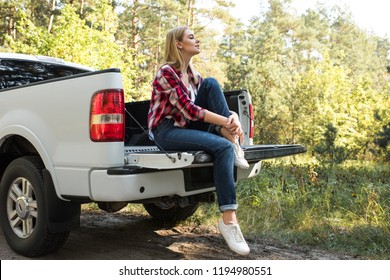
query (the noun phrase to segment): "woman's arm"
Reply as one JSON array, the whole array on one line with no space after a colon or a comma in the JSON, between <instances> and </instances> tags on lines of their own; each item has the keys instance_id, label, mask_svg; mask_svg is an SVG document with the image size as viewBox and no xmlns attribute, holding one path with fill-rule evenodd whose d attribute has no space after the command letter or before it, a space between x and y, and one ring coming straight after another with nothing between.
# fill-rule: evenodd
<instances>
[{"instance_id":1,"label":"woman's arm","mask_svg":"<svg viewBox=\"0 0 390 280\"><path fill-rule=\"evenodd\" d=\"M215 113L208 110L206 110L206 112L204 120L205 122L223 127L227 126L229 123L229 118L227 118L221 115Z\"/></svg>"},{"instance_id":2,"label":"woman's arm","mask_svg":"<svg viewBox=\"0 0 390 280\"><path fill-rule=\"evenodd\" d=\"M156 83L161 91L168 95L168 99L171 105L177 109L187 120L198 121L204 121L205 109L194 104L186 92L185 86L180 79L178 75L172 67L167 65L161 68L161 75Z\"/></svg>"}]
</instances>

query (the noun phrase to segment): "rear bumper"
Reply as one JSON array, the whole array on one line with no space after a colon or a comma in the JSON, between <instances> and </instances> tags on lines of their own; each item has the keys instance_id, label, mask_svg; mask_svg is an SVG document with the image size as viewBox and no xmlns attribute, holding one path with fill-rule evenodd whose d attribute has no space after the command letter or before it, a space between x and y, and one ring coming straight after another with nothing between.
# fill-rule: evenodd
<instances>
[{"instance_id":1,"label":"rear bumper","mask_svg":"<svg viewBox=\"0 0 390 280\"><path fill-rule=\"evenodd\" d=\"M91 183L91 198L95 201L134 201L172 195L186 196L214 190L214 188L200 190L189 192L185 191L185 178L182 170L170 170L141 173L114 175L110 175L108 170L93 170L90 175Z\"/></svg>"},{"instance_id":2,"label":"rear bumper","mask_svg":"<svg viewBox=\"0 0 390 280\"><path fill-rule=\"evenodd\" d=\"M208 192L216 190L213 184L212 166L205 166L203 170L199 167L169 170L133 169L121 169L121 168L105 170L93 170L90 174L90 196L93 201L135 201L166 196L178 195L183 197ZM255 176L259 174L261 166L261 162L251 164L248 170L236 169L236 179L239 180Z\"/></svg>"}]
</instances>

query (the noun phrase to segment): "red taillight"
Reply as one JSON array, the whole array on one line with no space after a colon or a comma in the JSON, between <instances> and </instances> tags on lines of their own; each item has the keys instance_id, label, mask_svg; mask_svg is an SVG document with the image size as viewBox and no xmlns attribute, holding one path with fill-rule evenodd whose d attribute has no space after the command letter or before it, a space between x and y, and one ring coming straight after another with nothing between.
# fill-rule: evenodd
<instances>
[{"instance_id":1,"label":"red taillight","mask_svg":"<svg viewBox=\"0 0 390 280\"><path fill-rule=\"evenodd\" d=\"M122 89L115 89L111 90L106 90L95 93L91 101L90 122L90 137L92 141L99 142L103 142L124 141L124 93Z\"/></svg>"},{"instance_id":2,"label":"red taillight","mask_svg":"<svg viewBox=\"0 0 390 280\"><path fill-rule=\"evenodd\" d=\"M253 105L251 104L249 104L249 109L250 125L250 129L249 138L252 139L253 139L254 135L254 116Z\"/></svg>"}]
</instances>

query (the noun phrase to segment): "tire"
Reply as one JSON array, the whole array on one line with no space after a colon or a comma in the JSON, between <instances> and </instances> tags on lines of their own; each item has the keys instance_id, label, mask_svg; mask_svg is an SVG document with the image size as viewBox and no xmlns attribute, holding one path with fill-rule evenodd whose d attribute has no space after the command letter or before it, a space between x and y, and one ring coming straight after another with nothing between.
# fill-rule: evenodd
<instances>
[{"instance_id":1,"label":"tire","mask_svg":"<svg viewBox=\"0 0 390 280\"><path fill-rule=\"evenodd\" d=\"M35 257L50 253L61 247L66 241L70 231L53 233L48 230L48 221L47 204L42 173L43 165L39 157L28 156L13 160L6 169L2 177L0 184L0 224L5 238L12 249L19 254L29 257Z\"/></svg>"},{"instance_id":2,"label":"tire","mask_svg":"<svg viewBox=\"0 0 390 280\"><path fill-rule=\"evenodd\" d=\"M188 206L182 207L175 201L173 200L169 202L148 203L143 205L146 211L155 219L160 223L169 224L174 224L184 220L191 216L195 213L199 206L199 202L191 202Z\"/></svg>"}]
</instances>

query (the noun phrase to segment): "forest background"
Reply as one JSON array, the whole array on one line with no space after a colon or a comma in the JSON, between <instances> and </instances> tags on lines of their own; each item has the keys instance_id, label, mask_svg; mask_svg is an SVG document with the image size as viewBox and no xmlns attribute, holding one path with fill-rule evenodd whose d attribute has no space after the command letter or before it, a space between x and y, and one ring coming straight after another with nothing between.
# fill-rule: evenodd
<instances>
[{"instance_id":1,"label":"forest background","mask_svg":"<svg viewBox=\"0 0 390 280\"><path fill-rule=\"evenodd\" d=\"M121 68L127 101L150 99L152 78L161 61L165 36L168 30L179 25L189 25L201 43L201 54L194 58L195 67L204 77L213 76L219 80L224 90L247 89L252 97L256 126L254 142L258 144L276 144L301 143L309 149L302 163L295 157L288 162L266 163L263 177L242 184L239 193L253 211L263 211L259 218L247 218L247 230L261 223L256 230L264 236L298 244L310 244L354 252L354 248L359 248L358 256L388 258L390 245L390 173L389 169L390 151L390 38L380 37L359 28L348 11L337 6L329 7L320 4L300 15L292 13L289 0L268 0L269 6L245 24L231 16L232 1L209 0L0 0L0 51L52 56L100 69L115 67ZM360 245L345 241L354 234L361 239Z\"/></svg>"}]
</instances>

